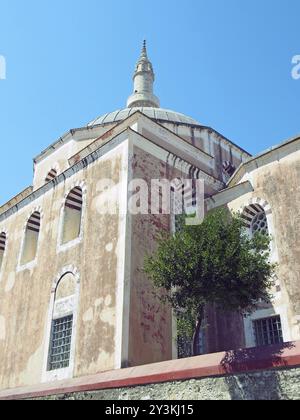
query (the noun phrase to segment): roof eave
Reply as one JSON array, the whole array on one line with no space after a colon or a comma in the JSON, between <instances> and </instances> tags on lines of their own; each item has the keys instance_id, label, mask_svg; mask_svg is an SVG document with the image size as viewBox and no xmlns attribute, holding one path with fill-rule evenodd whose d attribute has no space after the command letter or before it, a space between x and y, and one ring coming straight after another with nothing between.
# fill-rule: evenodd
<instances>
[{"instance_id":1,"label":"roof eave","mask_svg":"<svg viewBox=\"0 0 300 420\"><path fill-rule=\"evenodd\" d=\"M243 177L250 168L250 172L251 171L263 166L266 164L266 158L269 158L270 161L278 160L278 152L286 150L285 156L289 154L296 150L300 150L300 135L298 135L278 145L272 147L249 159L242 163L227 183L228 187L231 187L237 184ZM299 143L299 147L295 149L290 151L289 148L292 145L296 144ZM249 167L253 164L253 168Z\"/></svg>"}]
</instances>

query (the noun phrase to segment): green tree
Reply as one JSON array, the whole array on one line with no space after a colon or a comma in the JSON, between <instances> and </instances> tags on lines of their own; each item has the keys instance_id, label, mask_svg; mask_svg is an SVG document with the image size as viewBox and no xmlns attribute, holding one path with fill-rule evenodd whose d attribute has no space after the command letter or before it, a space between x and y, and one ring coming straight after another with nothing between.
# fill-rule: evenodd
<instances>
[{"instance_id":1,"label":"green tree","mask_svg":"<svg viewBox=\"0 0 300 420\"><path fill-rule=\"evenodd\" d=\"M220 310L237 312L243 314L249 314L256 310L258 301L271 302L270 290L272 285L275 265L270 263L270 246L271 238L265 234L257 234L250 236L240 216L235 214L231 214L224 208L209 212L202 224L198 226L183 226L181 230L174 235L164 235L159 239L157 251L145 260L144 270L153 281L155 286L166 291L161 299L170 303L178 319L178 336L193 340L193 354L196 355L206 305L212 305Z\"/></svg>"}]
</instances>

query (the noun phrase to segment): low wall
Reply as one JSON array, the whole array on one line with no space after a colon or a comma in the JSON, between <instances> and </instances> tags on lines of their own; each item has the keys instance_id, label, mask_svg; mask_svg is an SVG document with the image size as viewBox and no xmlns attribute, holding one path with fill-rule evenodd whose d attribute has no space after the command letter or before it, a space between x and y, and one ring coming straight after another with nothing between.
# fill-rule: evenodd
<instances>
[{"instance_id":1,"label":"low wall","mask_svg":"<svg viewBox=\"0 0 300 420\"><path fill-rule=\"evenodd\" d=\"M83 393L66 394L58 396L47 397L46 399L53 400L101 400L105 401L136 400L241 400L296 400L300 399L300 368L296 369L280 371L264 371L257 373L236 375L225 377L172 382L162 384L148 385L141 387L124 388Z\"/></svg>"},{"instance_id":2,"label":"low wall","mask_svg":"<svg viewBox=\"0 0 300 420\"><path fill-rule=\"evenodd\" d=\"M8 390L0 392L0 399L66 399L109 400L113 401L122 400L236 400L279 400L300 400L300 341L277 346L243 350L214 354L138 367L102 373L93 376L48 384L44 384L31 387Z\"/></svg>"}]
</instances>

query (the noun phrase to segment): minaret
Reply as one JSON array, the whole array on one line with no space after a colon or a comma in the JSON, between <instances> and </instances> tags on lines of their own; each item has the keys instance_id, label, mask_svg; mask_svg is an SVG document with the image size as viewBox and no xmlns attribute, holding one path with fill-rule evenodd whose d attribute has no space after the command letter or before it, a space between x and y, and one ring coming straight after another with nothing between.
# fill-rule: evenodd
<instances>
[{"instance_id":1,"label":"minaret","mask_svg":"<svg viewBox=\"0 0 300 420\"><path fill-rule=\"evenodd\" d=\"M155 75L153 69L152 63L149 61L147 53L146 41L144 41L142 50L141 55L137 63L133 79L134 81L134 93L129 98L127 102L127 108L140 107L149 107L160 108L160 102L158 98L154 95L153 90L153 84L155 79Z\"/></svg>"}]
</instances>

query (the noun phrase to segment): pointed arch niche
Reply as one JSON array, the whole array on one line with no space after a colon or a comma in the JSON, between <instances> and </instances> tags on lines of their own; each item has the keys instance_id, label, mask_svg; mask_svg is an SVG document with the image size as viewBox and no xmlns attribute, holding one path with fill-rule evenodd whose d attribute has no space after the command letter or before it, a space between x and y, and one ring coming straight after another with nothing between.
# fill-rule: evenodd
<instances>
[{"instance_id":1,"label":"pointed arch niche","mask_svg":"<svg viewBox=\"0 0 300 420\"><path fill-rule=\"evenodd\" d=\"M45 354L43 374L43 381L60 380L73 377L75 349L76 341L76 333L77 315L79 299L79 287L80 289L79 274L75 268L70 267L63 270L54 282L51 294L47 326Z\"/></svg>"}]
</instances>

